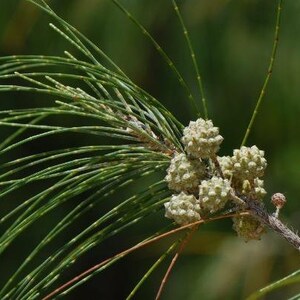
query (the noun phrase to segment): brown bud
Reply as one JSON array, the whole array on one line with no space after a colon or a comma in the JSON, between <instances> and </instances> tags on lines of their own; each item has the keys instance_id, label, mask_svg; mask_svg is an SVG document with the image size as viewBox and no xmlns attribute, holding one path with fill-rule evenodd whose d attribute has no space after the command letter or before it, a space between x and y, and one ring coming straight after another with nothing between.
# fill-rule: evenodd
<instances>
[{"instance_id":1,"label":"brown bud","mask_svg":"<svg viewBox=\"0 0 300 300\"><path fill-rule=\"evenodd\" d=\"M280 209L285 205L286 201L286 200L285 196L281 193L276 193L272 195L271 200L272 204L277 208Z\"/></svg>"}]
</instances>

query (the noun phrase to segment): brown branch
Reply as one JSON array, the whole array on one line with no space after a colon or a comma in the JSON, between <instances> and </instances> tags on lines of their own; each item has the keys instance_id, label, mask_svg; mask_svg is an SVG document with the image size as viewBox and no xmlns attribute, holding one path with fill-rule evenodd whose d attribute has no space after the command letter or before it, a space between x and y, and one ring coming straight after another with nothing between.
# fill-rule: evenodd
<instances>
[{"instance_id":1,"label":"brown branch","mask_svg":"<svg viewBox=\"0 0 300 300\"><path fill-rule=\"evenodd\" d=\"M174 266L179 256L184 249L188 242L191 238L198 227L199 226L194 226L191 230L187 236L182 242L179 249L174 256L168 268L162 281L156 296L155 299L155 300L159 300L161 296L162 291L165 285Z\"/></svg>"},{"instance_id":2,"label":"brown branch","mask_svg":"<svg viewBox=\"0 0 300 300\"><path fill-rule=\"evenodd\" d=\"M276 232L285 239L299 251L300 251L300 237L294 232L281 222L275 215L271 214L270 214L258 203L254 201L249 201L245 200L247 203L249 207L250 211L251 214L258 219L263 223Z\"/></svg>"}]
</instances>

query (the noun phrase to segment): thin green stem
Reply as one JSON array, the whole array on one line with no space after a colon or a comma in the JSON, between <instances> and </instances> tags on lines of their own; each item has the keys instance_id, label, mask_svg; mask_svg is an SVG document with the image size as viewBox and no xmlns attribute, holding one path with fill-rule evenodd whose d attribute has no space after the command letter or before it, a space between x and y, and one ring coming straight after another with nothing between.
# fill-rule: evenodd
<instances>
[{"instance_id":1,"label":"thin green stem","mask_svg":"<svg viewBox=\"0 0 300 300\"><path fill-rule=\"evenodd\" d=\"M137 19L133 17L131 13L117 0L111 0L141 31L152 43L158 52L163 58L167 64L173 72L177 78L179 83L184 89L190 102L198 114L199 114L199 109L193 96L186 82L177 68L173 62L167 54L157 42L153 37Z\"/></svg>"},{"instance_id":2,"label":"thin green stem","mask_svg":"<svg viewBox=\"0 0 300 300\"><path fill-rule=\"evenodd\" d=\"M26 0L37 6L51 16L55 18L58 22L64 26L64 27L73 38L74 40L70 38L75 44L78 49L92 61L97 65L102 66L95 58L81 40L81 39L87 43L94 51L102 57L110 64L121 74L126 77L125 73L113 62L111 58L110 58L98 47L85 36L81 33L75 28L69 24L63 19L58 16L50 7L44 0Z\"/></svg>"},{"instance_id":3,"label":"thin green stem","mask_svg":"<svg viewBox=\"0 0 300 300\"><path fill-rule=\"evenodd\" d=\"M281 17L282 6L283 0L278 0L277 13L275 28L273 46L267 74L258 99L251 118L245 133L241 146L244 146L246 143L249 135L254 123L260 107L264 98L268 84L272 74L276 55L278 46L279 37L279 33Z\"/></svg>"},{"instance_id":4,"label":"thin green stem","mask_svg":"<svg viewBox=\"0 0 300 300\"><path fill-rule=\"evenodd\" d=\"M172 0L173 5L176 13L180 22L183 32L185 38L190 52L190 54L193 64L194 69L196 73L196 77L201 99L203 109L204 113L204 116L207 120L208 116L208 113L204 89L201 77L197 60L195 54L188 31L186 27L179 9L177 4L175 0Z\"/></svg>"},{"instance_id":5,"label":"thin green stem","mask_svg":"<svg viewBox=\"0 0 300 300\"><path fill-rule=\"evenodd\" d=\"M299 270L295 272L275 282L274 282L267 286L255 292L248 297L247 298L246 300L255 300L260 299L267 294L275 290L276 289L287 286L288 285L298 283L300 282L300 270Z\"/></svg>"}]
</instances>

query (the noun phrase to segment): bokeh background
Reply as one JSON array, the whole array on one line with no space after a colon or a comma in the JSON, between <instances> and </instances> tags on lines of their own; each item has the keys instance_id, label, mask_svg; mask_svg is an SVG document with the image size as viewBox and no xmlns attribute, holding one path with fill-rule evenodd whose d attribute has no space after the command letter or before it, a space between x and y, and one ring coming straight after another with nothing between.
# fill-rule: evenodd
<instances>
[{"instance_id":1,"label":"bokeh background","mask_svg":"<svg viewBox=\"0 0 300 300\"><path fill-rule=\"evenodd\" d=\"M227 155L240 145L267 71L272 46L276 11L276 1L266 0L182 0L179 4L193 43L203 79L208 102L209 114L225 138L221 153ZM299 253L283 240L270 231L261 241L245 243L235 237L229 219L203 226L193 238L178 261L165 289L162 299L210 300L217 299L243 299L253 291L298 269L300 265ZM300 1L284 1L279 47L272 78L259 114L248 141L248 145L255 144L266 152L268 167L265 179L267 192L266 202L273 192L284 192L288 199L288 203L282 212L282 218L296 230L300 228L300 65ZM185 124L194 119L196 115L176 79L149 41L141 33L109 0L53 0L49 2L55 11L101 47L134 81L161 101ZM32 5L22 0L0 0L0 56L16 54L34 54L63 55L64 50L72 51L72 47L48 27L48 23L52 21L49 17ZM126 0L121 1L152 34L175 62L197 96L197 90L194 71L183 35L170 1ZM105 273L92 279L89 283L79 288L65 299L123 299L149 266L169 244L169 239L137 252ZM120 249L124 249L143 234L150 232L154 221L160 226L169 220L160 221L162 213L158 219L145 221L143 225L107 243L104 249L92 250L90 254L79 262L74 275ZM29 95L1 94L1 109L22 105L32 107L42 101L40 97ZM137 299L153 299L168 263L156 271L137 295ZM10 272L24 250L24 239L16 243L13 253L8 253L1 263L0 279L4 280L6 272ZM300 290L300 286L295 285L274 293L265 299L286 299ZM43 229L37 227L28 234L33 240L41 236ZM56 148L57 141L47 146ZM31 153L27 147L19 151ZM135 191L132 187L127 191L128 195ZM269 210L274 209L267 203Z\"/></svg>"}]
</instances>

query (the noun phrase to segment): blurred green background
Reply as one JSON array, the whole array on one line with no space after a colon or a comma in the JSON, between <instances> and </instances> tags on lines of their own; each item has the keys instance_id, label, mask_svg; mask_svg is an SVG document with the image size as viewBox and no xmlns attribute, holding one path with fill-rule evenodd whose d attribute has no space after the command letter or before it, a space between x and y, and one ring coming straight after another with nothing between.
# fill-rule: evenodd
<instances>
[{"instance_id":1,"label":"blurred green background","mask_svg":"<svg viewBox=\"0 0 300 300\"><path fill-rule=\"evenodd\" d=\"M179 3L184 19L189 30L198 59L208 101L209 115L220 128L225 139L221 151L221 155L230 155L233 148L238 148L241 142L267 71L272 44L276 11L276 1L266 0L184 0ZM165 289L162 299L208 299L243 299L253 291L298 269L300 264L299 253L273 233L267 233L259 243L255 241L246 243L236 238L228 220L202 226L179 259ZM257 120L248 141L248 145L255 144L266 151L268 167L265 179L268 197L275 192L283 192L289 200L282 213L282 218L295 229L300 229L300 117L300 1L284 1L279 48L273 75ZM138 84L162 102L185 124L197 117L175 77L150 43L132 23L108 0L53 0L49 2L54 10L98 45ZM1 0L0 9L0 56L16 54L34 54L63 55L64 50L72 51L72 47L48 27L48 23L53 20L26 1L12 0ZM170 1L126 0L121 1L152 34L175 62L196 95L197 89L194 72L183 35ZM65 299L123 299L149 266L168 245L169 239L138 252L78 289ZM152 221L146 219L144 227L125 234L118 240L107 243L106 253L114 253L115 249L123 249L140 234L148 231ZM138 294L136 299L153 299L167 266L165 263L147 282ZM29 95L1 94L1 108L18 106L20 101L32 107L40 101L39 97ZM12 264L16 263L22 248L17 247L2 263L0 279ZM79 262L77 273L101 260L99 253L92 250L89 257ZM300 286L295 285L273 294L265 299L285 299L300 290ZM39 236L38 227L36 232L30 231L31 237ZM274 210L267 202L268 210Z\"/></svg>"}]
</instances>

